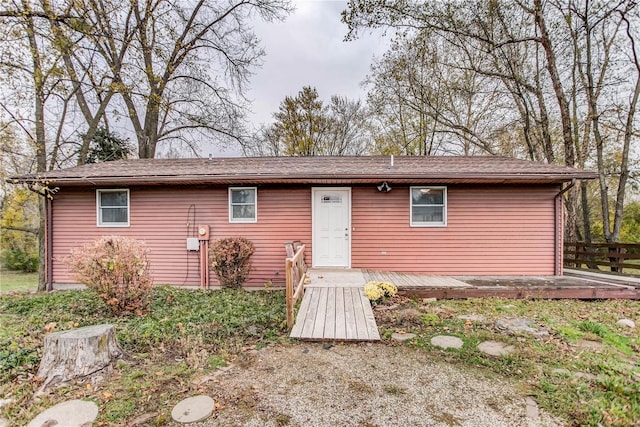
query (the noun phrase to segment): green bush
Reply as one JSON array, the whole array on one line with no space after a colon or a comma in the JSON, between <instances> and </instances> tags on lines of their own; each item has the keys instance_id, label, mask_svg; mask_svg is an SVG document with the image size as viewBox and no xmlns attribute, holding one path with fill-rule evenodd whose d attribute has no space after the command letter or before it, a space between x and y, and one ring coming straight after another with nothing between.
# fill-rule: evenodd
<instances>
[{"instance_id":1,"label":"green bush","mask_svg":"<svg viewBox=\"0 0 640 427\"><path fill-rule=\"evenodd\" d=\"M255 251L253 243L248 239L241 237L230 237L215 241L212 246L210 264L223 288L231 288L236 289L241 288L243 284L249 276L251 269L251 264L250 257Z\"/></svg>"},{"instance_id":2,"label":"green bush","mask_svg":"<svg viewBox=\"0 0 640 427\"><path fill-rule=\"evenodd\" d=\"M29 273L36 272L38 268L38 254L35 252L31 252L18 247L14 247L5 250L2 255L2 262L5 267L10 270L22 271Z\"/></svg>"},{"instance_id":3,"label":"green bush","mask_svg":"<svg viewBox=\"0 0 640 427\"><path fill-rule=\"evenodd\" d=\"M0 254L3 268L30 273L38 270L38 241L36 232L38 225L38 196L24 187L9 186L4 193L0 205L0 245Z\"/></svg>"}]
</instances>

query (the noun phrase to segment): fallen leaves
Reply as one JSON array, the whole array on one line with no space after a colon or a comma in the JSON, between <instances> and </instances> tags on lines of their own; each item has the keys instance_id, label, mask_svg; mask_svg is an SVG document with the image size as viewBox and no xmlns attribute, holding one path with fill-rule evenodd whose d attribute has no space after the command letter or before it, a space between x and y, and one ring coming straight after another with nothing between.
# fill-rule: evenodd
<instances>
[{"instance_id":1,"label":"fallen leaves","mask_svg":"<svg viewBox=\"0 0 640 427\"><path fill-rule=\"evenodd\" d=\"M44 326L43 331L46 333L50 333L54 331L57 326L57 323L55 322L49 322Z\"/></svg>"}]
</instances>

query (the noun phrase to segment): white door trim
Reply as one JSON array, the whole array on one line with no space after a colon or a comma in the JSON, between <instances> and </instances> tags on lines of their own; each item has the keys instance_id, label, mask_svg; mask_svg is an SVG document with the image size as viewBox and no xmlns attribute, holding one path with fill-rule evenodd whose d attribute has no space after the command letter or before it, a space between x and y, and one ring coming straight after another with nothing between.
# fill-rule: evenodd
<instances>
[{"instance_id":1,"label":"white door trim","mask_svg":"<svg viewBox=\"0 0 640 427\"><path fill-rule=\"evenodd\" d=\"M348 226L347 224L348 232L348 255L347 266L343 267L335 267L338 268L351 268L351 264L352 228L351 224L352 216L352 205L351 201L352 197L351 187L312 187L312 199L311 197L312 205L312 266L321 268L324 267L332 267L330 266L318 266L316 260L317 251L315 250L316 246L316 233L315 229L316 221L315 217L316 215L315 197L317 192L330 190L343 191L348 191Z\"/></svg>"}]
</instances>

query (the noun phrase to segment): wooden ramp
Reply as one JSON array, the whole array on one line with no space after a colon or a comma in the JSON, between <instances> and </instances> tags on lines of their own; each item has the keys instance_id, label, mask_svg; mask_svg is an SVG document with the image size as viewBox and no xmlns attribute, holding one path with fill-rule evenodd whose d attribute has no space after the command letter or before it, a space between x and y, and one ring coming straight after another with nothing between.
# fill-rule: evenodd
<instances>
[{"instance_id":1,"label":"wooden ramp","mask_svg":"<svg viewBox=\"0 0 640 427\"><path fill-rule=\"evenodd\" d=\"M291 331L290 337L305 340L314 340L318 341L329 340L372 341L380 341L380 336L370 303L364 294L362 287L344 286L336 287L307 287L297 315L295 323Z\"/></svg>"}]
</instances>

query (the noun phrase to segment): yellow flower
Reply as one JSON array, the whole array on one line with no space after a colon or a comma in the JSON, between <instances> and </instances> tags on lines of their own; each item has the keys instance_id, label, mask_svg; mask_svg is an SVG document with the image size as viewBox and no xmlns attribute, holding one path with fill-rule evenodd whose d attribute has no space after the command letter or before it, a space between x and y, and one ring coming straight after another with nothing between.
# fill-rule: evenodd
<instances>
[{"instance_id":1,"label":"yellow flower","mask_svg":"<svg viewBox=\"0 0 640 427\"><path fill-rule=\"evenodd\" d=\"M378 287L376 282L370 282L366 284L365 283L364 290L365 296L371 301L375 302L379 300L384 296L384 292Z\"/></svg>"},{"instance_id":2,"label":"yellow flower","mask_svg":"<svg viewBox=\"0 0 640 427\"><path fill-rule=\"evenodd\" d=\"M378 287L384 292L384 296L387 297L392 297L396 295L397 293L397 288L394 284L387 282L378 282Z\"/></svg>"},{"instance_id":3,"label":"yellow flower","mask_svg":"<svg viewBox=\"0 0 640 427\"><path fill-rule=\"evenodd\" d=\"M364 289L365 296L371 301L376 303L385 298L389 298L394 296L397 292L397 287L391 283L387 282L372 281L365 284Z\"/></svg>"}]
</instances>

